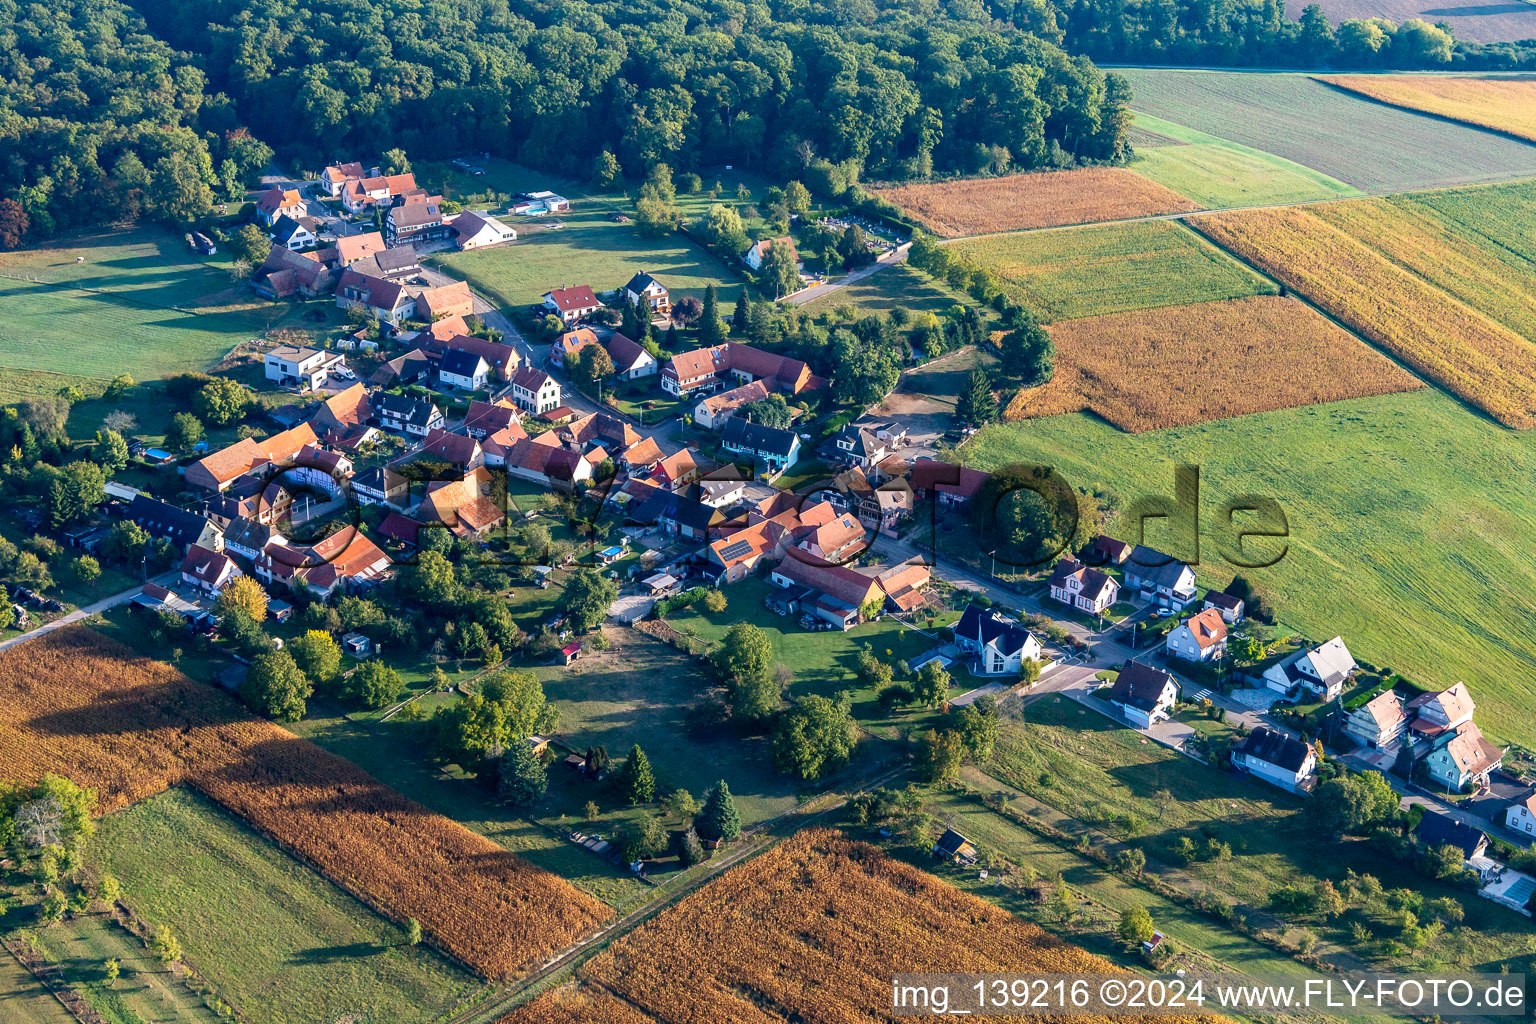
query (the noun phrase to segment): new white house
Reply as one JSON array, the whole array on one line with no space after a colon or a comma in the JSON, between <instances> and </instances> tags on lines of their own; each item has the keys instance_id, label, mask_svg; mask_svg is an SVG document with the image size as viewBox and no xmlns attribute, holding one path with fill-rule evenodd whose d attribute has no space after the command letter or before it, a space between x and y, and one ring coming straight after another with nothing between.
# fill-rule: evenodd
<instances>
[{"instance_id":1,"label":"new white house","mask_svg":"<svg viewBox=\"0 0 1536 1024\"><path fill-rule=\"evenodd\" d=\"M266 379L282 385L300 385L311 389L320 388L337 370L345 368L345 357L340 354L312 348L287 345L278 345L265 354L264 365Z\"/></svg>"},{"instance_id":2,"label":"new white house","mask_svg":"<svg viewBox=\"0 0 1536 1024\"><path fill-rule=\"evenodd\" d=\"M467 390L477 390L485 387L490 371L490 366L483 357L476 353L461 349L453 349L443 355L439 370L439 382L443 387Z\"/></svg>"},{"instance_id":3,"label":"new white house","mask_svg":"<svg viewBox=\"0 0 1536 1024\"><path fill-rule=\"evenodd\" d=\"M1183 621L1168 633L1165 642L1166 651L1170 656L1187 661L1200 662L1219 660L1225 653L1228 631L1221 613L1215 609L1205 609Z\"/></svg>"},{"instance_id":4,"label":"new white house","mask_svg":"<svg viewBox=\"0 0 1536 1024\"><path fill-rule=\"evenodd\" d=\"M1021 624L996 613L973 604L968 607L954 628L955 642L962 650L975 656L972 673L982 675L1017 675L1024 660L1044 662L1043 647L1038 637Z\"/></svg>"},{"instance_id":5,"label":"new white house","mask_svg":"<svg viewBox=\"0 0 1536 1024\"><path fill-rule=\"evenodd\" d=\"M1294 692L1302 686L1323 701L1332 700L1340 695L1358 667L1341 637L1335 637L1326 643L1299 651L1266 669L1261 677L1265 686L1286 693Z\"/></svg>"},{"instance_id":6,"label":"new white house","mask_svg":"<svg viewBox=\"0 0 1536 1024\"><path fill-rule=\"evenodd\" d=\"M1123 567L1126 588L1138 591L1167 605L1181 609L1193 601L1196 595L1195 573L1188 565L1153 549L1136 545Z\"/></svg>"},{"instance_id":7,"label":"new white house","mask_svg":"<svg viewBox=\"0 0 1536 1024\"><path fill-rule=\"evenodd\" d=\"M1118 601L1120 586L1114 578L1096 569L1087 567L1071 558L1064 558L1058 565L1049 582L1049 591L1051 598L1075 609L1092 614L1100 614Z\"/></svg>"},{"instance_id":8,"label":"new white house","mask_svg":"<svg viewBox=\"0 0 1536 1024\"><path fill-rule=\"evenodd\" d=\"M1137 662L1131 662L1120 671L1111 690L1110 701L1133 727L1145 729L1160 721L1167 720L1178 698L1178 688L1173 676L1168 673Z\"/></svg>"},{"instance_id":9,"label":"new white house","mask_svg":"<svg viewBox=\"0 0 1536 1024\"><path fill-rule=\"evenodd\" d=\"M1292 793L1308 792L1314 786L1317 760L1315 750L1308 744L1277 730L1262 726L1254 729L1232 753L1232 764L1242 771L1248 772Z\"/></svg>"}]
</instances>

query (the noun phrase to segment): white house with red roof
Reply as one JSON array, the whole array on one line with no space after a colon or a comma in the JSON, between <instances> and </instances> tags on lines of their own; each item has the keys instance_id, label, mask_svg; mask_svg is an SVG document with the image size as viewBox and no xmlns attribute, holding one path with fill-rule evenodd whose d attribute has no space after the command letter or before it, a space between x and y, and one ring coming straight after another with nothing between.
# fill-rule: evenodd
<instances>
[{"instance_id":1,"label":"white house with red roof","mask_svg":"<svg viewBox=\"0 0 1536 1024\"><path fill-rule=\"evenodd\" d=\"M378 177L381 168L376 167L366 168L358 161L328 166L323 170L320 181L328 194L333 197L341 196L345 188L349 183L371 177Z\"/></svg>"},{"instance_id":2,"label":"white house with red roof","mask_svg":"<svg viewBox=\"0 0 1536 1024\"><path fill-rule=\"evenodd\" d=\"M543 297L544 305L564 322L568 324L575 323L602 307L590 286L581 286L557 288L545 293Z\"/></svg>"},{"instance_id":3,"label":"white house with red roof","mask_svg":"<svg viewBox=\"0 0 1536 1024\"><path fill-rule=\"evenodd\" d=\"M228 555L221 551L215 551L197 544L191 544L180 568L181 580L207 594L217 594L235 578L242 575L240 568Z\"/></svg>"},{"instance_id":4,"label":"white house with red roof","mask_svg":"<svg viewBox=\"0 0 1536 1024\"><path fill-rule=\"evenodd\" d=\"M539 416L559 407L561 390L558 382L548 374L531 367L522 367L514 372L511 379L513 401L529 412Z\"/></svg>"},{"instance_id":5,"label":"white house with red roof","mask_svg":"<svg viewBox=\"0 0 1536 1024\"><path fill-rule=\"evenodd\" d=\"M1205 609L1183 621L1167 634L1165 641L1166 651L1170 656L1189 661L1200 662L1217 660L1225 654L1228 633L1226 623L1217 609Z\"/></svg>"},{"instance_id":6,"label":"white house with red roof","mask_svg":"<svg viewBox=\"0 0 1536 1024\"><path fill-rule=\"evenodd\" d=\"M306 205L298 190L272 186L259 196L255 204L257 214L264 225L271 227L280 217L287 216L296 221L306 214Z\"/></svg>"}]
</instances>

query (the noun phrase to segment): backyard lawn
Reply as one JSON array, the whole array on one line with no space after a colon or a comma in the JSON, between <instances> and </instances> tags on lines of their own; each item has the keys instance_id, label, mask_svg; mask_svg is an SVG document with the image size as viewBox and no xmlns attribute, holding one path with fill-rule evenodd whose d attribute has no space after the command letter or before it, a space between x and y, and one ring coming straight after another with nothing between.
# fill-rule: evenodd
<instances>
[{"instance_id":1,"label":"backyard lawn","mask_svg":"<svg viewBox=\"0 0 1536 1024\"><path fill-rule=\"evenodd\" d=\"M278 1024L303 1024L334 1020L363 1006L381 1019L403 1022L433 1020L480 990L482 983L426 946L408 946L402 928L386 920L201 797L176 788L102 819L93 854L123 882L123 901L156 926L171 926L191 961L230 1002L255 1019Z\"/></svg>"},{"instance_id":2,"label":"backyard lawn","mask_svg":"<svg viewBox=\"0 0 1536 1024\"><path fill-rule=\"evenodd\" d=\"M8 312L0 328L0 367L106 379L125 372L142 379L211 368L236 345L295 318L297 307L263 301L228 276L229 255L202 257L191 252L180 236L152 227L59 239L52 248L0 253L0 301Z\"/></svg>"}]
</instances>

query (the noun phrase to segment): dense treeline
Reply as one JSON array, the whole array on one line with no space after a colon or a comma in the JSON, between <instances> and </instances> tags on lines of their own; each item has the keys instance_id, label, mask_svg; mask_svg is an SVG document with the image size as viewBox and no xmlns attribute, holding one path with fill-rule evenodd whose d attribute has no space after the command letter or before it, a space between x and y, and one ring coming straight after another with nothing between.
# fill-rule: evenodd
<instances>
[{"instance_id":1,"label":"dense treeline","mask_svg":"<svg viewBox=\"0 0 1536 1024\"><path fill-rule=\"evenodd\" d=\"M487 150L539 166L586 174L606 148L633 179L660 161L679 171L727 162L817 184L816 178L902 177L936 170L975 171L1116 158L1123 148L1126 90L1083 58L1074 58L1032 30L1059 36L1047 5L1019 6L1013 29L1000 26L980 3L937 4L930 0L846 0L814 6L800 0L681 2L510 2L506 0L442 0L428 7L391 0L362 0L344 5L311 0L189 0L178 4L140 3L155 30L174 44L203 52L212 86L232 96L257 135L311 157L336 158L400 145L414 154Z\"/></svg>"},{"instance_id":2,"label":"dense treeline","mask_svg":"<svg viewBox=\"0 0 1536 1024\"><path fill-rule=\"evenodd\" d=\"M170 220L187 221L205 213L216 198L232 198L271 155L271 150L245 132L228 98L207 95L205 75L190 55L176 52L150 34L139 15L115 0L58 0L46 6L0 0L0 198L0 244L14 245L21 235L43 237L72 226L147 213Z\"/></svg>"}]
</instances>

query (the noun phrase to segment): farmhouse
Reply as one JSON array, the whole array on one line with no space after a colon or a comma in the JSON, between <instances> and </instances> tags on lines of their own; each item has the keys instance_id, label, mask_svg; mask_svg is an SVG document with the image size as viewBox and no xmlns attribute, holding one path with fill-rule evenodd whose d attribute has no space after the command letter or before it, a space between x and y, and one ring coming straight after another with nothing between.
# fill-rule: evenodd
<instances>
[{"instance_id":1,"label":"farmhouse","mask_svg":"<svg viewBox=\"0 0 1536 1024\"><path fill-rule=\"evenodd\" d=\"M652 472L652 480L665 488L675 491L698 479L704 471L687 448L681 450L659 461Z\"/></svg>"},{"instance_id":2,"label":"farmhouse","mask_svg":"<svg viewBox=\"0 0 1536 1024\"><path fill-rule=\"evenodd\" d=\"M1178 698L1178 686L1170 674L1137 662L1130 662L1120 672L1111 690L1110 700L1134 727L1147 729L1157 722L1166 720Z\"/></svg>"},{"instance_id":3,"label":"farmhouse","mask_svg":"<svg viewBox=\"0 0 1536 1024\"><path fill-rule=\"evenodd\" d=\"M597 299L590 286L582 285L574 287L563 287L551 290L543 295L544 306L552 313L568 324L576 323L591 313L601 308L601 304Z\"/></svg>"},{"instance_id":4,"label":"farmhouse","mask_svg":"<svg viewBox=\"0 0 1536 1024\"><path fill-rule=\"evenodd\" d=\"M1254 729L1232 753L1232 764L1240 770L1248 772L1290 792L1299 793L1310 791L1316 783L1316 752L1310 745L1278 730L1262 726Z\"/></svg>"},{"instance_id":5,"label":"farmhouse","mask_svg":"<svg viewBox=\"0 0 1536 1024\"><path fill-rule=\"evenodd\" d=\"M411 350L380 365L371 378L372 383L381 387L405 386L421 382L428 377L432 366L432 360L420 348Z\"/></svg>"},{"instance_id":6,"label":"farmhouse","mask_svg":"<svg viewBox=\"0 0 1536 1024\"><path fill-rule=\"evenodd\" d=\"M1166 635L1165 648L1169 656L1192 662L1203 662L1221 659L1225 655L1227 635L1226 623L1216 609L1205 609L1183 621Z\"/></svg>"},{"instance_id":7,"label":"farmhouse","mask_svg":"<svg viewBox=\"0 0 1536 1024\"><path fill-rule=\"evenodd\" d=\"M249 561L254 561L271 544L286 544L287 540L271 522L240 517L231 519L224 532L224 550Z\"/></svg>"},{"instance_id":8,"label":"farmhouse","mask_svg":"<svg viewBox=\"0 0 1536 1024\"><path fill-rule=\"evenodd\" d=\"M278 345L266 353L264 359L265 378L282 386L299 386L312 390L321 387L339 370L346 368L345 357L340 354L312 348L287 345Z\"/></svg>"},{"instance_id":9,"label":"farmhouse","mask_svg":"<svg viewBox=\"0 0 1536 1024\"><path fill-rule=\"evenodd\" d=\"M762 379L770 391L778 391L790 396L824 387L828 382L812 373L803 361L778 355L740 343L730 342L713 348L701 348L674 355L661 372L661 385L664 391L679 397L704 389L703 394L717 389L726 377L734 377L738 384Z\"/></svg>"},{"instance_id":10,"label":"farmhouse","mask_svg":"<svg viewBox=\"0 0 1536 1024\"><path fill-rule=\"evenodd\" d=\"M926 600L924 593L931 580L931 570L918 558L880 571L874 579L885 593L889 604L897 611L910 612L922 606Z\"/></svg>"},{"instance_id":11,"label":"farmhouse","mask_svg":"<svg viewBox=\"0 0 1536 1024\"><path fill-rule=\"evenodd\" d=\"M310 258L317 254L298 255L280 246L272 246L264 262L251 275L250 282L253 289L260 294L275 300L293 297L312 298L333 293L337 286L337 274L318 259Z\"/></svg>"},{"instance_id":12,"label":"farmhouse","mask_svg":"<svg viewBox=\"0 0 1536 1024\"><path fill-rule=\"evenodd\" d=\"M473 313L473 297L467 282L459 281L432 288L423 289L416 296L417 309L422 317L430 322L450 316L467 316Z\"/></svg>"},{"instance_id":13,"label":"farmhouse","mask_svg":"<svg viewBox=\"0 0 1536 1024\"><path fill-rule=\"evenodd\" d=\"M835 446L840 457L848 463L866 471L872 470L893 455L906 442L906 429L896 423L871 423L847 424L835 438Z\"/></svg>"},{"instance_id":14,"label":"farmhouse","mask_svg":"<svg viewBox=\"0 0 1536 1024\"><path fill-rule=\"evenodd\" d=\"M650 274L642 271L633 276L624 288L624 299L630 305L641 305L654 316L662 316L668 314L671 308L668 290Z\"/></svg>"},{"instance_id":15,"label":"farmhouse","mask_svg":"<svg viewBox=\"0 0 1536 1024\"><path fill-rule=\"evenodd\" d=\"M517 237L516 231L488 214L465 210L451 221L456 243L461 252L514 242Z\"/></svg>"},{"instance_id":16,"label":"farmhouse","mask_svg":"<svg viewBox=\"0 0 1536 1024\"><path fill-rule=\"evenodd\" d=\"M991 476L984 472L935 460L921 460L911 466L908 479L916 497L923 498L931 496L943 507L960 508L969 504L981 491Z\"/></svg>"},{"instance_id":17,"label":"farmhouse","mask_svg":"<svg viewBox=\"0 0 1536 1024\"><path fill-rule=\"evenodd\" d=\"M796 547L809 555L811 563L845 564L855 557L867 547L864 527L855 517L846 512L818 525L804 526L797 534Z\"/></svg>"},{"instance_id":18,"label":"farmhouse","mask_svg":"<svg viewBox=\"0 0 1536 1024\"><path fill-rule=\"evenodd\" d=\"M522 367L513 373L511 379L513 400L520 406L534 415L539 415L552 411L560 405L561 387L555 379L542 371L529 367Z\"/></svg>"},{"instance_id":19,"label":"farmhouse","mask_svg":"<svg viewBox=\"0 0 1536 1024\"><path fill-rule=\"evenodd\" d=\"M429 353L441 356L455 350L469 351L483 357L494 372L496 379L504 381L510 379L511 375L521 364L521 358L512 346L489 340L465 333L455 333L446 340L439 340L429 336L424 339L424 348ZM449 317L448 322L461 318ZM418 340L423 340L423 336L418 334Z\"/></svg>"},{"instance_id":20,"label":"farmhouse","mask_svg":"<svg viewBox=\"0 0 1536 1024\"><path fill-rule=\"evenodd\" d=\"M1064 558L1058 565L1048 583L1051 598L1073 608L1092 614L1101 613L1118 601L1119 585L1111 576L1096 569L1089 568L1070 558Z\"/></svg>"},{"instance_id":21,"label":"farmhouse","mask_svg":"<svg viewBox=\"0 0 1536 1024\"><path fill-rule=\"evenodd\" d=\"M732 414L744 406L768 397L768 390L761 380L753 382L720 394L700 399L694 406L693 415L695 424L705 429L714 430L721 429Z\"/></svg>"},{"instance_id":22,"label":"farmhouse","mask_svg":"<svg viewBox=\"0 0 1536 1024\"><path fill-rule=\"evenodd\" d=\"M223 529L213 522L208 516L188 511L144 495L136 495L123 512L124 518L137 524L153 538L169 540L182 554L193 544L218 552L224 546Z\"/></svg>"},{"instance_id":23,"label":"farmhouse","mask_svg":"<svg viewBox=\"0 0 1536 1024\"><path fill-rule=\"evenodd\" d=\"M436 201L401 205L390 208L384 222L384 236L388 245L394 246L408 243L414 245L430 244L445 241L453 234L452 226Z\"/></svg>"},{"instance_id":24,"label":"farmhouse","mask_svg":"<svg viewBox=\"0 0 1536 1024\"><path fill-rule=\"evenodd\" d=\"M478 538L506 519L494 496L493 478L487 469L479 467L457 480L431 483L416 517L423 522L441 522L456 536Z\"/></svg>"},{"instance_id":25,"label":"farmhouse","mask_svg":"<svg viewBox=\"0 0 1536 1024\"><path fill-rule=\"evenodd\" d=\"M364 427L373 415L371 402L366 388L359 382L325 400L309 421L317 434L328 437L345 437Z\"/></svg>"},{"instance_id":26,"label":"farmhouse","mask_svg":"<svg viewBox=\"0 0 1536 1024\"><path fill-rule=\"evenodd\" d=\"M799 437L793 431L756 424L743 417L729 417L722 432L721 447L726 451L751 457L763 465L769 475L778 474L794 464L798 456L800 445Z\"/></svg>"},{"instance_id":27,"label":"farmhouse","mask_svg":"<svg viewBox=\"0 0 1536 1024\"><path fill-rule=\"evenodd\" d=\"M246 438L209 455L186 469L185 478L190 485L213 491L223 491L236 479L266 463L281 463L292 459L306 446L316 442L317 438L312 428L305 423L257 442L254 438Z\"/></svg>"},{"instance_id":28,"label":"farmhouse","mask_svg":"<svg viewBox=\"0 0 1536 1024\"><path fill-rule=\"evenodd\" d=\"M179 570L182 581L207 594L215 595L243 572L224 551L215 551L193 543L189 548Z\"/></svg>"},{"instance_id":29,"label":"farmhouse","mask_svg":"<svg viewBox=\"0 0 1536 1024\"><path fill-rule=\"evenodd\" d=\"M974 655L970 671L977 675L1017 675L1023 662L1027 660L1044 662L1043 647L1038 637L1020 623L974 604L969 604L954 628L955 641L962 651Z\"/></svg>"},{"instance_id":30,"label":"farmhouse","mask_svg":"<svg viewBox=\"0 0 1536 1024\"><path fill-rule=\"evenodd\" d=\"M376 255L384 251L386 247L382 235L376 231L338 237L329 251L331 255L331 261L336 267L344 269L360 261Z\"/></svg>"},{"instance_id":31,"label":"farmhouse","mask_svg":"<svg viewBox=\"0 0 1536 1024\"><path fill-rule=\"evenodd\" d=\"M659 365L656 359L639 344L621 333L614 332L604 346L615 366L615 376L621 380L633 380L657 374L659 370Z\"/></svg>"},{"instance_id":32,"label":"farmhouse","mask_svg":"<svg viewBox=\"0 0 1536 1024\"><path fill-rule=\"evenodd\" d=\"M370 276L356 269L369 261L363 260L344 271L336 295L336 305L344 310L358 305L367 312L392 325L397 325L412 316L416 310L416 302L403 285L386 279Z\"/></svg>"},{"instance_id":33,"label":"farmhouse","mask_svg":"<svg viewBox=\"0 0 1536 1024\"><path fill-rule=\"evenodd\" d=\"M304 215L306 211L306 205L298 190L272 186L260 195L255 203L257 216L265 226L271 227L281 218L286 216L295 219Z\"/></svg>"},{"instance_id":34,"label":"farmhouse","mask_svg":"<svg viewBox=\"0 0 1536 1024\"><path fill-rule=\"evenodd\" d=\"M1352 710L1345 718L1344 731L1359 744L1371 749L1391 750L1403 735L1408 720L1401 698L1389 688L1361 706Z\"/></svg>"},{"instance_id":35,"label":"farmhouse","mask_svg":"<svg viewBox=\"0 0 1536 1024\"><path fill-rule=\"evenodd\" d=\"M413 174L406 174L364 177L347 181L341 190L342 206L350 213L359 213L378 205L389 205L397 198L418 190Z\"/></svg>"},{"instance_id":36,"label":"farmhouse","mask_svg":"<svg viewBox=\"0 0 1536 1024\"><path fill-rule=\"evenodd\" d=\"M402 245L376 252L371 255L360 258L352 264L352 268L365 275L392 281L409 278L417 274L421 269L419 258L412 246Z\"/></svg>"},{"instance_id":37,"label":"farmhouse","mask_svg":"<svg viewBox=\"0 0 1536 1024\"><path fill-rule=\"evenodd\" d=\"M1474 722L1467 720L1451 731L1444 732L1435 738L1433 747L1424 760L1426 770L1433 780L1452 790L1462 791L1475 787L1481 787L1487 783L1489 774L1500 766L1505 752L1485 737Z\"/></svg>"},{"instance_id":38,"label":"farmhouse","mask_svg":"<svg viewBox=\"0 0 1536 1024\"><path fill-rule=\"evenodd\" d=\"M1182 609L1194 600L1196 594L1195 573L1189 566L1153 549L1137 544L1125 564L1124 573L1126 586L1171 607Z\"/></svg>"},{"instance_id":39,"label":"farmhouse","mask_svg":"<svg viewBox=\"0 0 1536 1024\"><path fill-rule=\"evenodd\" d=\"M419 460L443 462L459 470L468 471L483 466L483 452L479 443L469 436L450 432L439 427L429 431L418 449L395 463Z\"/></svg>"},{"instance_id":40,"label":"farmhouse","mask_svg":"<svg viewBox=\"0 0 1536 1024\"><path fill-rule=\"evenodd\" d=\"M327 599L340 588L382 579L393 567L389 557L360 531L349 526L310 546L269 545L254 562L254 574L265 582L283 582L293 589L302 588L321 600Z\"/></svg>"},{"instance_id":41,"label":"farmhouse","mask_svg":"<svg viewBox=\"0 0 1536 1024\"><path fill-rule=\"evenodd\" d=\"M378 176L380 171L378 167L366 168L358 161L328 166L322 171L321 182L330 196L335 197L341 196L346 186L354 181L360 181L365 178Z\"/></svg>"},{"instance_id":42,"label":"farmhouse","mask_svg":"<svg viewBox=\"0 0 1536 1024\"><path fill-rule=\"evenodd\" d=\"M720 570L716 580L716 585L741 580L765 561L773 559L779 552L779 544L790 528L788 523L776 520L767 520L737 531L710 544L708 558L710 564ZM793 518L793 511L783 514Z\"/></svg>"},{"instance_id":43,"label":"farmhouse","mask_svg":"<svg viewBox=\"0 0 1536 1024\"><path fill-rule=\"evenodd\" d=\"M1336 637L1326 643L1299 651L1266 669L1261 676L1264 686L1289 694L1304 688L1325 701L1337 699L1358 668L1341 637Z\"/></svg>"},{"instance_id":44,"label":"farmhouse","mask_svg":"<svg viewBox=\"0 0 1536 1024\"><path fill-rule=\"evenodd\" d=\"M430 401L400 394L382 394L373 405L379 424L383 429L415 437L425 437L430 431L441 427L444 421L443 414L436 404Z\"/></svg>"},{"instance_id":45,"label":"farmhouse","mask_svg":"<svg viewBox=\"0 0 1536 1024\"><path fill-rule=\"evenodd\" d=\"M521 426L522 413L515 404L505 399L486 401L476 399L471 401L462 424L466 434L479 440L506 429L515 428L520 436L527 437Z\"/></svg>"}]
</instances>

